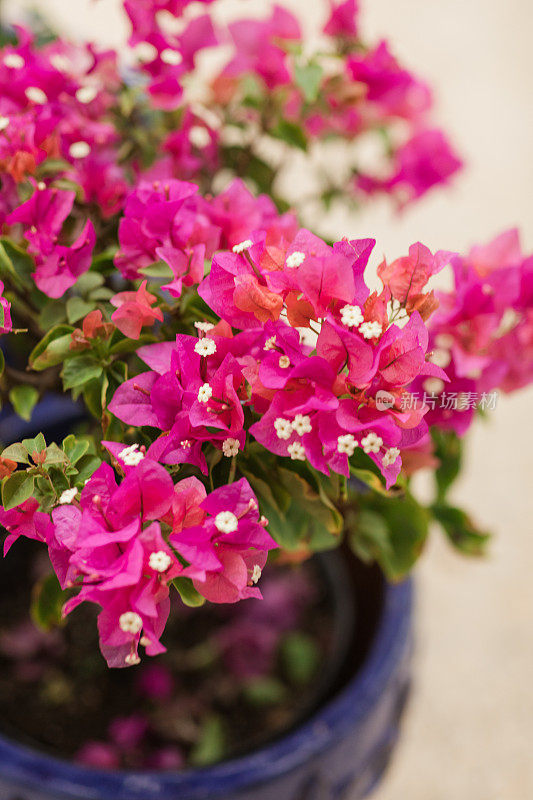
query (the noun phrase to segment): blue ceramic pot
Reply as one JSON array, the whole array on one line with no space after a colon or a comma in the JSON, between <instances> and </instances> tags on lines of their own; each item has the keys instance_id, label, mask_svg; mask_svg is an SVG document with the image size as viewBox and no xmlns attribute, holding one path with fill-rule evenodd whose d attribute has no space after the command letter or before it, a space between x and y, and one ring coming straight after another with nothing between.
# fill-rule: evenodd
<instances>
[{"instance_id":1,"label":"blue ceramic pot","mask_svg":"<svg viewBox=\"0 0 533 800\"><path fill-rule=\"evenodd\" d=\"M345 678L343 687L303 724L283 737L252 753L208 768L178 772L108 772L84 768L43 754L0 736L0 800L212 800L340 800L346 798L357 800L366 796L378 782L388 762L399 731L399 723L408 693L412 644L412 583L407 581L397 586L383 585L369 636L369 644L365 660ZM0 419L0 439L13 441L34 434L39 425L59 438L80 415L56 398L39 406L38 418L22 429L19 420L4 413Z\"/></svg>"}]
</instances>

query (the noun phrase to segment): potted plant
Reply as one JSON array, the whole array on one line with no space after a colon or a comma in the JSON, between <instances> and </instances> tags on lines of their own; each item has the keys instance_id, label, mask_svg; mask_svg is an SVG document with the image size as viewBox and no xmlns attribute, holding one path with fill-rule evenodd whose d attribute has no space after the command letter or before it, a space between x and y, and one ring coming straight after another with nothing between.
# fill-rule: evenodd
<instances>
[{"instance_id":1,"label":"potted plant","mask_svg":"<svg viewBox=\"0 0 533 800\"><path fill-rule=\"evenodd\" d=\"M276 5L264 20L214 21L210 2L199 12L185 0L125 1L133 29L127 56L59 39L38 23L34 32L17 26L0 53L1 281L2 393L6 402L0 422L2 495L0 521L6 530L0 601L0 788L12 800L271 798L294 800L365 796L380 777L394 744L410 680L412 586L407 576L424 546L430 524L437 521L454 546L469 554L482 553L488 536L446 498L461 467L461 439L477 415L494 409L498 393L526 386L533 374L533 267L512 230L463 256L414 244L406 255L378 266L380 288L372 291L364 278L376 242L370 238L327 240L304 226L322 208L341 202L355 207L371 194L386 193L401 207L448 180L462 164L432 121L430 89L397 61L385 41L370 47L361 36L355 0L331 5L318 50L309 53L294 15ZM434 470L435 498L423 505L412 492L411 475L422 467ZM436 292L427 283L445 268L452 274L452 289ZM359 146L369 138L381 147L375 165L363 158ZM290 168L298 155L305 167L306 186L295 185ZM342 177L332 175L328 166L342 145L345 161Z\"/></svg>"}]
</instances>

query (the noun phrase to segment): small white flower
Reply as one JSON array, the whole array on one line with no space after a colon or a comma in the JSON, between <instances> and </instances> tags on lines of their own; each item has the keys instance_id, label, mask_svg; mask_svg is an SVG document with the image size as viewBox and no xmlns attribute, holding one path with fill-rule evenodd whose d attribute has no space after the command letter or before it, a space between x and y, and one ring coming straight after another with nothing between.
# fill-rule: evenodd
<instances>
[{"instance_id":1,"label":"small white flower","mask_svg":"<svg viewBox=\"0 0 533 800\"><path fill-rule=\"evenodd\" d=\"M274 349L276 346L276 337L275 335L266 340L266 341L263 347L263 349L268 351Z\"/></svg>"},{"instance_id":2,"label":"small white flower","mask_svg":"<svg viewBox=\"0 0 533 800\"><path fill-rule=\"evenodd\" d=\"M381 335L382 331L382 325L378 322L365 322L359 326L359 330L365 339L370 339L375 338Z\"/></svg>"},{"instance_id":3,"label":"small white flower","mask_svg":"<svg viewBox=\"0 0 533 800\"><path fill-rule=\"evenodd\" d=\"M0 131L4 130L9 126L10 122L9 118L4 116L0 116Z\"/></svg>"},{"instance_id":4,"label":"small white flower","mask_svg":"<svg viewBox=\"0 0 533 800\"><path fill-rule=\"evenodd\" d=\"M194 351L204 357L212 355L216 352L217 346L214 340L208 337L201 339L195 344Z\"/></svg>"},{"instance_id":5,"label":"small white flower","mask_svg":"<svg viewBox=\"0 0 533 800\"><path fill-rule=\"evenodd\" d=\"M63 491L59 498L59 504L70 504L75 497L78 493L78 488L72 488Z\"/></svg>"},{"instance_id":6,"label":"small white flower","mask_svg":"<svg viewBox=\"0 0 533 800\"><path fill-rule=\"evenodd\" d=\"M428 393L433 394L440 394L444 390L445 386L444 382L442 379L435 377L429 377L424 381L423 386L424 390Z\"/></svg>"},{"instance_id":7,"label":"small white flower","mask_svg":"<svg viewBox=\"0 0 533 800\"><path fill-rule=\"evenodd\" d=\"M378 453L380 449L383 444L382 438L375 433L371 431L361 440L361 444L363 448L365 453Z\"/></svg>"},{"instance_id":8,"label":"small white flower","mask_svg":"<svg viewBox=\"0 0 533 800\"><path fill-rule=\"evenodd\" d=\"M198 392L198 398L199 402L206 403L208 402L212 395L212 388L208 383L204 383L200 388Z\"/></svg>"},{"instance_id":9,"label":"small white flower","mask_svg":"<svg viewBox=\"0 0 533 800\"><path fill-rule=\"evenodd\" d=\"M385 454L383 458L383 466L389 466L395 463L397 459L400 455L400 451L397 447L393 447L388 449Z\"/></svg>"},{"instance_id":10,"label":"small white flower","mask_svg":"<svg viewBox=\"0 0 533 800\"><path fill-rule=\"evenodd\" d=\"M158 57L158 52L157 48L153 45L147 42L140 42L135 48L135 54L139 61L144 62L149 62L154 60Z\"/></svg>"},{"instance_id":11,"label":"small white flower","mask_svg":"<svg viewBox=\"0 0 533 800\"><path fill-rule=\"evenodd\" d=\"M168 65L172 66L176 66L183 62L183 58L180 52L176 50L170 48L166 48L161 52L160 57L163 62Z\"/></svg>"},{"instance_id":12,"label":"small white flower","mask_svg":"<svg viewBox=\"0 0 533 800\"><path fill-rule=\"evenodd\" d=\"M277 417L274 423L274 427L276 431L278 438L285 440L289 439L291 437L293 429L292 424L288 419Z\"/></svg>"},{"instance_id":13,"label":"small white flower","mask_svg":"<svg viewBox=\"0 0 533 800\"><path fill-rule=\"evenodd\" d=\"M253 244L252 240L248 239L237 244L232 248L233 252L239 254L253 246Z\"/></svg>"},{"instance_id":14,"label":"small white flower","mask_svg":"<svg viewBox=\"0 0 533 800\"><path fill-rule=\"evenodd\" d=\"M204 332L208 332L214 328L216 326L212 323L207 321L196 321L194 324L195 328L200 331Z\"/></svg>"},{"instance_id":15,"label":"small white flower","mask_svg":"<svg viewBox=\"0 0 533 800\"><path fill-rule=\"evenodd\" d=\"M312 431L312 426L310 416L301 414L297 414L292 422L292 427L297 434L301 436Z\"/></svg>"},{"instance_id":16,"label":"small white flower","mask_svg":"<svg viewBox=\"0 0 533 800\"><path fill-rule=\"evenodd\" d=\"M222 533L232 533L238 529L238 520L234 513L230 511L224 511L218 513L215 518L215 527Z\"/></svg>"},{"instance_id":17,"label":"small white flower","mask_svg":"<svg viewBox=\"0 0 533 800\"><path fill-rule=\"evenodd\" d=\"M355 450L358 446L358 442L352 434L348 433L343 435L338 436L337 443L337 449L339 453L345 453L349 458L354 454Z\"/></svg>"},{"instance_id":18,"label":"small white flower","mask_svg":"<svg viewBox=\"0 0 533 800\"><path fill-rule=\"evenodd\" d=\"M239 451L239 442L236 438L229 438L225 439L222 445L222 449L224 456L228 457L233 457L237 455Z\"/></svg>"},{"instance_id":19,"label":"small white flower","mask_svg":"<svg viewBox=\"0 0 533 800\"><path fill-rule=\"evenodd\" d=\"M27 99L36 104L42 105L47 104L48 100L47 96L43 90L37 87L31 86L26 88L25 92Z\"/></svg>"},{"instance_id":20,"label":"small white flower","mask_svg":"<svg viewBox=\"0 0 533 800\"><path fill-rule=\"evenodd\" d=\"M441 333L443 334L438 334L435 338L435 342L438 347L450 349L452 347L455 341L453 335L445 333Z\"/></svg>"},{"instance_id":21,"label":"small white flower","mask_svg":"<svg viewBox=\"0 0 533 800\"><path fill-rule=\"evenodd\" d=\"M252 583L257 584L262 574L262 570L260 566L256 564L253 569L251 576L251 579Z\"/></svg>"},{"instance_id":22,"label":"small white flower","mask_svg":"<svg viewBox=\"0 0 533 800\"><path fill-rule=\"evenodd\" d=\"M347 304L340 309L342 325L343 324L348 327L357 327L364 321L364 316L359 306Z\"/></svg>"},{"instance_id":23,"label":"small white flower","mask_svg":"<svg viewBox=\"0 0 533 800\"><path fill-rule=\"evenodd\" d=\"M289 255L286 260L286 266L291 269L299 267L305 260L306 254L300 251L295 251Z\"/></svg>"},{"instance_id":24,"label":"small white flower","mask_svg":"<svg viewBox=\"0 0 533 800\"><path fill-rule=\"evenodd\" d=\"M180 446L185 449L188 449L192 447L192 443L191 440L185 439L180 441Z\"/></svg>"},{"instance_id":25,"label":"small white flower","mask_svg":"<svg viewBox=\"0 0 533 800\"><path fill-rule=\"evenodd\" d=\"M45 182L41 181L37 183L37 188L39 191L43 191L46 189L46 185Z\"/></svg>"},{"instance_id":26,"label":"small white flower","mask_svg":"<svg viewBox=\"0 0 533 800\"><path fill-rule=\"evenodd\" d=\"M16 53L9 53L4 56L3 61L4 65L9 68L16 69L22 69L25 65L24 58L20 54Z\"/></svg>"},{"instance_id":27,"label":"small white flower","mask_svg":"<svg viewBox=\"0 0 533 800\"><path fill-rule=\"evenodd\" d=\"M150 568L157 572L162 573L168 569L172 562L170 555L163 550L159 551L150 553L149 564Z\"/></svg>"},{"instance_id":28,"label":"small white flower","mask_svg":"<svg viewBox=\"0 0 533 800\"><path fill-rule=\"evenodd\" d=\"M279 359L279 367L284 369L289 368L291 363L289 357L285 355L281 355Z\"/></svg>"},{"instance_id":29,"label":"small white flower","mask_svg":"<svg viewBox=\"0 0 533 800\"><path fill-rule=\"evenodd\" d=\"M55 53L50 56L50 62L53 67L57 70L61 72L68 72L70 68L70 64L69 59L65 56L59 53Z\"/></svg>"},{"instance_id":30,"label":"small white flower","mask_svg":"<svg viewBox=\"0 0 533 800\"><path fill-rule=\"evenodd\" d=\"M98 94L98 89L94 86L83 86L76 91L75 97L80 103L87 104L91 103L95 99Z\"/></svg>"},{"instance_id":31,"label":"small white flower","mask_svg":"<svg viewBox=\"0 0 533 800\"><path fill-rule=\"evenodd\" d=\"M144 453L139 450L139 445L136 443L125 448L119 452L118 457L120 459L128 466L135 466L139 464L144 458Z\"/></svg>"},{"instance_id":32,"label":"small white flower","mask_svg":"<svg viewBox=\"0 0 533 800\"><path fill-rule=\"evenodd\" d=\"M119 625L121 630L126 633L136 634L140 632L143 625L142 618L135 612L129 611L123 613L119 618Z\"/></svg>"},{"instance_id":33,"label":"small white flower","mask_svg":"<svg viewBox=\"0 0 533 800\"><path fill-rule=\"evenodd\" d=\"M303 446L300 442L292 442L287 448L289 454L292 460L306 461L305 450Z\"/></svg>"},{"instance_id":34,"label":"small white flower","mask_svg":"<svg viewBox=\"0 0 533 800\"><path fill-rule=\"evenodd\" d=\"M70 145L69 150L69 155L73 158L79 159L84 158L89 155L91 150L90 146L87 142L83 141L79 141Z\"/></svg>"},{"instance_id":35,"label":"small white flower","mask_svg":"<svg viewBox=\"0 0 533 800\"><path fill-rule=\"evenodd\" d=\"M195 125L190 128L189 133L189 140L196 148L203 149L208 146L211 142L211 137L207 128L203 127L199 125Z\"/></svg>"},{"instance_id":36,"label":"small white flower","mask_svg":"<svg viewBox=\"0 0 533 800\"><path fill-rule=\"evenodd\" d=\"M433 350L429 358L432 363L444 369L450 364L451 358L451 354L449 349L438 348Z\"/></svg>"},{"instance_id":37,"label":"small white flower","mask_svg":"<svg viewBox=\"0 0 533 800\"><path fill-rule=\"evenodd\" d=\"M130 654L125 657L125 663L129 666L133 666L138 665L141 661L141 660L139 656L133 653Z\"/></svg>"}]
</instances>

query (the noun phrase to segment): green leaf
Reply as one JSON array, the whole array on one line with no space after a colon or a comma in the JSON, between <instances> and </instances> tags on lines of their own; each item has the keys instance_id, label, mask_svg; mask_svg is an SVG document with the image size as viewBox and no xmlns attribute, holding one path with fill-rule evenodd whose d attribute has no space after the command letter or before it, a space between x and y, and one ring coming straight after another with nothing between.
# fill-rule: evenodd
<instances>
[{"instance_id":1,"label":"green leaf","mask_svg":"<svg viewBox=\"0 0 533 800\"><path fill-rule=\"evenodd\" d=\"M62 325L57 325L49 331L33 350L30 354L29 359L29 364L31 368L37 371L41 371L55 365L62 363L69 352L69 348L71 340L71 334L74 329L72 326Z\"/></svg>"},{"instance_id":2,"label":"green leaf","mask_svg":"<svg viewBox=\"0 0 533 800\"><path fill-rule=\"evenodd\" d=\"M72 325L95 309L95 303L87 302L80 297L72 297L67 300L66 307L68 322Z\"/></svg>"},{"instance_id":3,"label":"green leaf","mask_svg":"<svg viewBox=\"0 0 533 800\"><path fill-rule=\"evenodd\" d=\"M291 682L298 685L303 685L309 682L315 674L318 668L320 660L318 648L316 643L310 636L298 631L287 634L284 638L281 647L281 656L284 669Z\"/></svg>"},{"instance_id":4,"label":"green leaf","mask_svg":"<svg viewBox=\"0 0 533 800\"><path fill-rule=\"evenodd\" d=\"M167 280L173 278L173 273L170 267L164 261L159 261L138 270L148 278L161 278Z\"/></svg>"},{"instance_id":5,"label":"green leaf","mask_svg":"<svg viewBox=\"0 0 533 800\"><path fill-rule=\"evenodd\" d=\"M280 119L275 127L272 128L268 131L270 135L284 141L288 144L304 151L307 151L307 138L301 126L295 123L284 119Z\"/></svg>"},{"instance_id":6,"label":"green leaf","mask_svg":"<svg viewBox=\"0 0 533 800\"><path fill-rule=\"evenodd\" d=\"M23 439L22 444L26 449L29 455L31 455L35 452L42 453L46 448L46 442L43 434L39 433L35 438L31 439Z\"/></svg>"},{"instance_id":7,"label":"green leaf","mask_svg":"<svg viewBox=\"0 0 533 800\"><path fill-rule=\"evenodd\" d=\"M33 258L7 238L4 237L0 239L0 276L10 278L20 286L27 287L33 287L33 280L31 276L35 269L35 264Z\"/></svg>"},{"instance_id":8,"label":"green leaf","mask_svg":"<svg viewBox=\"0 0 533 800\"><path fill-rule=\"evenodd\" d=\"M9 399L16 413L25 420L30 421L32 412L39 398L39 392L35 387L28 385L20 385L11 389L9 393Z\"/></svg>"},{"instance_id":9,"label":"green leaf","mask_svg":"<svg viewBox=\"0 0 533 800\"><path fill-rule=\"evenodd\" d=\"M315 63L310 63L304 66L295 65L294 70L294 74L296 85L302 90L305 100L310 103L314 102L318 96L323 73L321 66Z\"/></svg>"},{"instance_id":10,"label":"green leaf","mask_svg":"<svg viewBox=\"0 0 533 800\"><path fill-rule=\"evenodd\" d=\"M29 455L27 450L25 446L21 443L14 443L3 450L2 454L2 458L6 458L16 462L29 464Z\"/></svg>"},{"instance_id":11,"label":"green leaf","mask_svg":"<svg viewBox=\"0 0 533 800\"><path fill-rule=\"evenodd\" d=\"M34 477L30 475L25 471L19 471L4 479L2 486L2 504L6 512L22 504L33 495L34 487Z\"/></svg>"},{"instance_id":12,"label":"green leaf","mask_svg":"<svg viewBox=\"0 0 533 800\"><path fill-rule=\"evenodd\" d=\"M201 607L205 602L205 598L200 595L195 588L190 578L182 577L178 577L172 580L172 583L178 592L184 604L190 607Z\"/></svg>"},{"instance_id":13,"label":"green leaf","mask_svg":"<svg viewBox=\"0 0 533 800\"><path fill-rule=\"evenodd\" d=\"M0 374L1 376L4 371L5 367L5 360L4 355L2 350L0 350Z\"/></svg>"},{"instance_id":14,"label":"green leaf","mask_svg":"<svg viewBox=\"0 0 533 800\"><path fill-rule=\"evenodd\" d=\"M461 509L437 502L431 509L435 518L440 524L453 546L466 555L477 556L485 554L487 545L490 540L490 534L480 531L466 513Z\"/></svg>"},{"instance_id":15,"label":"green leaf","mask_svg":"<svg viewBox=\"0 0 533 800\"><path fill-rule=\"evenodd\" d=\"M223 758L225 750L225 741L223 725L221 719L216 715L210 715L204 720L198 742L191 752L191 763L195 766L204 766L215 763Z\"/></svg>"},{"instance_id":16,"label":"green leaf","mask_svg":"<svg viewBox=\"0 0 533 800\"><path fill-rule=\"evenodd\" d=\"M102 285L104 282L104 276L94 270L90 270L79 277L75 285L76 290L83 296L85 296Z\"/></svg>"},{"instance_id":17,"label":"green leaf","mask_svg":"<svg viewBox=\"0 0 533 800\"><path fill-rule=\"evenodd\" d=\"M80 458L76 465L78 472L78 474L75 480L76 485L83 486L101 464L102 460L95 455L91 454L86 454Z\"/></svg>"},{"instance_id":18,"label":"green leaf","mask_svg":"<svg viewBox=\"0 0 533 800\"><path fill-rule=\"evenodd\" d=\"M80 387L101 376L103 369L99 361L93 356L89 354L85 354L70 359L66 362L62 372L63 384L65 390L75 387Z\"/></svg>"},{"instance_id":19,"label":"green leaf","mask_svg":"<svg viewBox=\"0 0 533 800\"><path fill-rule=\"evenodd\" d=\"M44 330L48 330L60 323L66 323L66 311L64 302L52 300L47 302L46 302L42 308L38 318L39 325Z\"/></svg>"},{"instance_id":20,"label":"green leaf","mask_svg":"<svg viewBox=\"0 0 533 800\"><path fill-rule=\"evenodd\" d=\"M32 594L31 613L32 619L37 626L46 631L50 630L61 623L62 619L62 609L64 604L68 598L68 593L62 590L55 574L52 573L41 580L35 586Z\"/></svg>"},{"instance_id":21,"label":"green leaf","mask_svg":"<svg viewBox=\"0 0 533 800\"><path fill-rule=\"evenodd\" d=\"M362 535L366 546L371 551L390 581L402 580L408 573L419 556L425 543L428 534L429 512L409 494L385 497L375 493L369 493L357 496L361 512L347 523L350 544L354 550L358 551L359 525L362 512L366 512L362 519L363 524ZM380 529L377 525L375 517L369 519L368 512L381 517L383 521ZM383 532L388 531L387 541L383 537ZM355 518L355 527L352 526Z\"/></svg>"},{"instance_id":22,"label":"green leaf","mask_svg":"<svg viewBox=\"0 0 533 800\"><path fill-rule=\"evenodd\" d=\"M445 498L449 489L458 476L460 472L462 464L462 442L454 431L444 431L436 428L432 428L431 433L435 447L435 455L438 459L440 463L435 472L435 477L437 489L437 500L442 502Z\"/></svg>"},{"instance_id":23,"label":"green leaf","mask_svg":"<svg viewBox=\"0 0 533 800\"><path fill-rule=\"evenodd\" d=\"M54 442L47 447L45 465L48 466L66 464L67 462L67 457L63 450L59 448L57 444Z\"/></svg>"},{"instance_id":24,"label":"green leaf","mask_svg":"<svg viewBox=\"0 0 533 800\"><path fill-rule=\"evenodd\" d=\"M389 540L390 534L389 526L383 515L371 510L362 509L355 518L350 514L347 519L347 527L350 531L350 543L353 551L364 563L372 563L380 553L386 554L390 559L392 548ZM356 524L352 524L353 518Z\"/></svg>"},{"instance_id":25,"label":"green leaf","mask_svg":"<svg viewBox=\"0 0 533 800\"><path fill-rule=\"evenodd\" d=\"M390 493L385 487L380 478L375 473L368 469L357 468L350 465L350 475L357 479L376 492L384 496L389 497Z\"/></svg>"},{"instance_id":26,"label":"green leaf","mask_svg":"<svg viewBox=\"0 0 533 800\"><path fill-rule=\"evenodd\" d=\"M75 465L88 451L90 443L87 439L77 439L72 433L63 440L62 447L63 450L71 464Z\"/></svg>"},{"instance_id":27,"label":"green leaf","mask_svg":"<svg viewBox=\"0 0 533 800\"><path fill-rule=\"evenodd\" d=\"M287 692L285 687L282 682L275 678L270 676L264 676L247 681L243 687L243 694L247 702L255 706L264 706L273 705L282 702L286 696Z\"/></svg>"}]
</instances>

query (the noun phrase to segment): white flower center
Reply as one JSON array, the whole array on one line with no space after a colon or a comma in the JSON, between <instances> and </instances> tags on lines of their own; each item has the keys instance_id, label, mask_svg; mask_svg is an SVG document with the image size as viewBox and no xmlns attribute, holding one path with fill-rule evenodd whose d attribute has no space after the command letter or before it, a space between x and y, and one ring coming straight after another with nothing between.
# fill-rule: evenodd
<instances>
[{"instance_id":1,"label":"white flower center","mask_svg":"<svg viewBox=\"0 0 533 800\"><path fill-rule=\"evenodd\" d=\"M126 466L135 466L139 464L144 458L144 453L138 449L139 445L136 443L125 448L118 454L118 458L122 460Z\"/></svg>"},{"instance_id":2,"label":"white flower center","mask_svg":"<svg viewBox=\"0 0 533 800\"><path fill-rule=\"evenodd\" d=\"M266 340L266 341L263 347L263 349L269 351L275 348L276 346L276 336L273 336Z\"/></svg>"},{"instance_id":3,"label":"white flower center","mask_svg":"<svg viewBox=\"0 0 533 800\"><path fill-rule=\"evenodd\" d=\"M218 513L215 518L215 527L222 533L232 533L238 529L238 520L234 513L230 511L224 511Z\"/></svg>"},{"instance_id":4,"label":"white flower center","mask_svg":"<svg viewBox=\"0 0 533 800\"><path fill-rule=\"evenodd\" d=\"M197 125L190 127L189 134L189 140L191 144L200 149L203 149L208 146L211 142L211 138L208 130L204 127Z\"/></svg>"},{"instance_id":5,"label":"white flower center","mask_svg":"<svg viewBox=\"0 0 533 800\"><path fill-rule=\"evenodd\" d=\"M343 324L348 327L357 327L363 322L364 316L359 306L353 305L346 305L340 309L342 325Z\"/></svg>"},{"instance_id":6,"label":"white flower center","mask_svg":"<svg viewBox=\"0 0 533 800\"><path fill-rule=\"evenodd\" d=\"M343 435L338 436L337 443L337 449L339 453L346 454L349 458L354 454L355 450L358 446L358 442L352 434L348 433Z\"/></svg>"},{"instance_id":7,"label":"white flower center","mask_svg":"<svg viewBox=\"0 0 533 800\"><path fill-rule=\"evenodd\" d=\"M365 453L378 453L380 449L383 444L383 440L376 433L371 431L361 440L361 444L363 448Z\"/></svg>"},{"instance_id":8,"label":"white flower center","mask_svg":"<svg viewBox=\"0 0 533 800\"><path fill-rule=\"evenodd\" d=\"M206 337L201 339L196 343L194 348L195 352L203 357L212 355L217 351L217 346L214 340Z\"/></svg>"},{"instance_id":9,"label":"white flower center","mask_svg":"<svg viewBox=\"0 0 533 800\"><path fill-rule=\"evenodd\" d=\"M167 48L161 52L160 57L163 62L168 65L172 66L176 66L183 62L183 57L179 51Z\"/></svg>"},{"instance_id":10,"label":"white flower center","mask_svg":"<svg viewBox=\"0 0 533 800\"><path fill-rule=\"evenodd\" d=\"M8 127L10 122L9 118L4 116L0 116L0 131L4 130Z\"/></svg>"},{"instance_id":11,"label":"white flower center","mask_svg":"<svg viewBox=\"0 0 533 800\"><path fill-rule=\"evenodd\" d=\"M285 369L290 367L290 358L285 355L281 355L279 359L279 367Z\"/></svg>"},{"instance_id":12,"label":"white flower center","mask_svg":"<svg viewBox=\"0 0 533 800\"><path fill-rule=\"evenodd\" d=\"M42 105L46 104L48 100L47 96L43 90L37 87L30 86L26 88L25 92L27 99L36 104Z\"/></svg>"},{"instance_id":13,"label":"white flower center","mask_svg":"<svg viewBox=\"0 0 533 800\"><path fill-rule=\"evenodd\" d=\"M195 328L200 331L205 332L212 330L215 326L213 323L206 321L196 321L194 324Z\"/></svg>"},{"instance_id":14,"label":"white flower center","mask_svg":"<svg viewBox=\"0 0 533 800\"><path fill-rule=\"evenodd\" d=\"M245 250L249 249L253 244L252 240L248 239L247 239L233 246L232 251L233 249L233 252L238 254L243 252Z\"/></svg>"},{"instance_id":15,"label":"white flower center","mask_svg":"<svg viewBox=\"0 0 533 800\"><path fill-rule=\"evenodd\" d=\"M378 322L365 322L359 326L359 330L365 339L370 339L375 338L380 336L382 332L382 325Z\"/></svg>"},{"instance_id":16,"label":"white flower center","mask_svg":"<svg viewBox=\"0 0 533 800\"><path fill-rule=\"evenodd\" d=\"M442 379L435 377L431 377L424 380L423 387L426 392L432 394L440 394L444 390L445 386L444 382Z\"/></svg>"},{"instance_id":17,"label":"white flower center","mask_svg":"<svg viewBox=\"0 0 533 800\"><path fill-rule=\"evenodd\" d=\"M295 251L288 256L287 255L286 262L286 266L291 269L299 267L305 260L306 256L303 252L299 251Z\"/></svg>"},{"instance_id":18,"label":"white flower center","mask_svg":"<svg viewBox=\"0 0 533 800\"><path fill-rule=\"evenodd\" d=\"M162 573L166 571L170 566L172 562L170 555L166 552L161 550L162 551L152 552L150 555L149 560L149 564L150 568L157 572Z\"/></svg>"},{"instance_id":19,"label":"white flower center","mask_svg":"<svg viewBox=\"0 0 533 800\"><path fill-rule=\"evenodd\" d=\"M212 395L212 389L209 383L204 383L200 388L198 392L198 398L199 402L206 403L208 402Z\"/></svg>"},{"instance_id":20,"label":"white flower center","mask_svg":"<svg viewBox=\"0 0 533 800\"><path fill-rule=\"evenodd\" d=\"M256 564L253 569L251 576L251 579L252 583L257 584L262 574L262 570L260 566Z\"/></svg>"},{"instance_id":21,"label":"white flower center","mask_svg":"<svg viewBox=\"0 0 533 800\"><path fill-rule=\"evenodd\" d=\"M122 614L119 619L119 625L121 630L126 633L130 633L134 635L140 632L143 625L142 618L135 612L129 611Z\"/></svg>"},{"instance_id":22,"label":"white flower center","mask_svg":"<svg viewBox=\"0 0 533 800\"><path fill-rule=\"evenodd\" d=\"M451 352L447 349L441 348L437 348L430 354L429 360L436 365L444 369L450 364L451 358Z\"/></svg>"},{"instance_id":23,"label":"white flower center","mask_svg":"<svg viewBox=\"0 0 533 800\"><path fill-rule=\"evenodd\" d=\"M306 461L305 450L303 446L300 442L296 441L287 446L287 450L292 460Z\"/></svg>"},{"instance_id":24,"label":"white flower center","mask_svg":"<svg viewBox=\"0 0 533 800\"><path fill-rule=\"evenodd\" d=\"M83 86L77 90L75 96L78 101L83 104L88 104L93 101L96 97L98 93L98 89L94 86Z\"/></svg>"},{"instance_id":25,"label":"white flower center","mask_svg":"<svg viewBox=\"0 0 533 800\"><path fill-rule=\"evenodd\" d=\"M225 439L222 445L222 449L224 456L229 457L233 457L237 455L239 451L239 442L236 438L229 438Z\"/></svg>"},{"instance_id":26,"label":"white flower center","mask_svg":"<svg viewBox=\"0 0 533 800\"><path fill-rule=\"evenodd\" d=\"M288 419L282 418L276 418L274 425L278 438L286 440L290 438L292 434L293 429L292 424Z\"/></svg>"},{"instance_id":27,"label":"white flower center","mask_svg":"<svg viewBox=\"0 0 533 800\"><path fill-rule=\"evenodd\" d=\"M125 659L125 663L129 666L134 666L139 664L141 660L138 655L137 655L133 653L127 655Z\"/></svg>"},{"instance_id":28,"label":"white flower center","mask_svg":"<svg viewBox=\"0 0 533 800\"><path fill-rule=\"evenodd\" d=\"M312 426L311 421L309 415L297 414L294 419L292 423L292 428L299 436L303 436L303 435L312 431Z\"/></svg>"},{"instance_id":29,"label":"white flower center","mask_svg":"<svg viewBox=\"0 0 533 800\"><path fill-rule=\"evenodd\" d=\"M385 454L383 458L383 466L389 466L395 463L397 459L400 455L400 451L397 447L393 447L388 449Z\"/></svg>"},{"instance_id":30,"label":"white flower center","mask_svg":"<svg viewBox=\"0 0 533 800\"><path fill-rule=\"evenodd\" d=\"M22 69L25 65L24 58L20 54L16 53L12 53L4 55L3 62L6 67L14 69Z\"/></svg>"},{"instance_id":31,"label":"white flower center","mask_svg":"<svg viewBox=\"0 0 533 800\"><path fill-rule=\"evenodd\" d=\"M69 155L73 158L79 159L84 158L89 155L91 150L90 146L87 142L83 141L79 141L70 145L69 150Z\"/></svg>"},{"instance_id":32,"label":"white flower center","mask_svg":"<svg viewBox=\"0 0 533 800\"><path fill-rule=\"evenodd\" d=\"M59 504L70 504L75 497L78 493L78 488L72 488L63 491L59 498Z\"/></svg>"}]
</instances>

